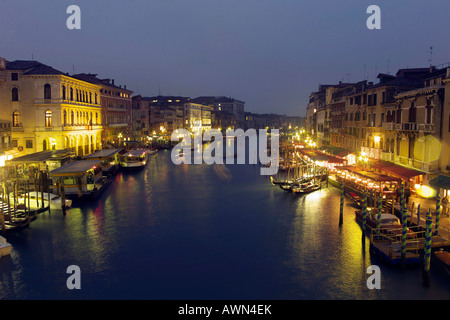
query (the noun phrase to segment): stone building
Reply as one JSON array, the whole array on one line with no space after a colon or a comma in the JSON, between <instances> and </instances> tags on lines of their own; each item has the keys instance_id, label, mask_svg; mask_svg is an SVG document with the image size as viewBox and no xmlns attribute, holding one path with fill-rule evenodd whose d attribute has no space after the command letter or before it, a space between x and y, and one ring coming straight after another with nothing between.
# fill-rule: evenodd
<instances>
[{"instance_id":1,"label":"stone building","mask_svg":"<svg viewBox=\"0 0 450 320\"><path fill-rule=\"evenodd\" d=\"M10 123L11 129L11 146L16 149L20 155L46 150L64 149L68 148L72 149L79 155L85 155L101 148L102 118L101 114L100 95L101 86L77 79L51 67L37 61L16 60L6 63L4 84L0 88L0 106L2 104L1 119Z\"/></svg>"}]
</instances>

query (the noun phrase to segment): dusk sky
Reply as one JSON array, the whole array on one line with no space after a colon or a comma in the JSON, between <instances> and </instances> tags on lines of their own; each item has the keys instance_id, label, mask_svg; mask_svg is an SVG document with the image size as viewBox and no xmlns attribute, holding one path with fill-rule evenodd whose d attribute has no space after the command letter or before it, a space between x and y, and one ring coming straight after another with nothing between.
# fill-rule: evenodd
<instances>
[{"instance_id":1,"label":"dusk sky","mask_svg":"<svg viewBox=\"0 0 450 320\"><path fill-rule=\"evenodd\" d=\"M114 78L116 84L125 85L136 94L146 96L159 95L181 95L193 98L204 95L226 96L246 101L245 111L305 116L309 94L317 89L319 84L332 84L342 80L355 82L365 79L376 82L376 75L381 72L395 74L400 67L429 67L430 49L432 45L432 65L438 65L450 62L450 45L448 34L450 27L450 2L440 0L376 1L354 0L327 1L273 0L131 0L125 1L107 0L57 0L0 0L0 56L12 60L37 60L64 72L75 73L96 73L101 78ZM67 7L73 4L81 7L81 30L70 30L66 27ZM367 7L374 4L381 8L381 30L370 30L366 27Z\"/></svg>"}]
</instances>

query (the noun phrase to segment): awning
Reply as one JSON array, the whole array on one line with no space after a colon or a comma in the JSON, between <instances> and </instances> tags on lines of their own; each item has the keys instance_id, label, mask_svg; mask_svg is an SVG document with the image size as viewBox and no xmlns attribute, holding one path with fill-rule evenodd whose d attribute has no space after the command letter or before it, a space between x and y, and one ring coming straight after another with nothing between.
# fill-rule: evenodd
<instances>
[{"instance_id":1,"label":"awning","mask_svg":"<svg viewBox=\"0 0 450 320\"><path fill-rule=\"evenodd\" d=\"M420 175L424 175L427 173L416 170L404 167L403 166L388 162L382 161L380 161L372 165L372 167L393 175L394 175L403 179L409 179Z\"/></svg>"},{"instance_id":2,"label":"awning","mask_svg":"<svg viewBox=\"0 0 450 320\"><path fill-rule=\"evenodd\" d=\"M433 179L429 182L430 185L435 187L447 190L450 190L450 177L443 175L439 175L439 176Z\"/></svg>"},{"instance_id":3,"label":"awning","mask_svg":"<svg viewBox=\"0 0 450 320\"><path fill-rule=\"evenodd\" d=\"M97 166L101 165L101 161L99 160L82 160L80 161L74 161L64 166L58 168L50 172L51 176L75 175L82 175L89 170Z\"/></svg>"}]
</instances>

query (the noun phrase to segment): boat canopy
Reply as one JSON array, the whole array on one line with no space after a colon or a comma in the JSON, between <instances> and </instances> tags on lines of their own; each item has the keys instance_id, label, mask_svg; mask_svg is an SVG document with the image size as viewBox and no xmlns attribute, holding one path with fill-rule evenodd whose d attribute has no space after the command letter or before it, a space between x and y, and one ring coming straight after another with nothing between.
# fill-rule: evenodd
<instances>
[{"instance_id":1,"label":"boat canopy","mask_svg":"<svg viewBox=\"0 0 450 320\"><path fill-rule=\"evenodd\" d=\"M82 175L91 169L95 169L97 167L101 165L101 161L97 160L83 160L79 161L75 161L68 164L64 166L58 168L50 172L51 176L57 176L78 175Z\"/></svg>"},{"instance_id":2,"label":"boat canopy","mask_svg":"<svg viewBox=\"0 0 450 320\"><path fill-rule=\"evenodd\" d=\"M100 159L104 159L113 156L123 150L124 149L105 149L103 150L99 150L89 155L85 156L85 159L89 160Z\"/></svg>"}]
</instances>

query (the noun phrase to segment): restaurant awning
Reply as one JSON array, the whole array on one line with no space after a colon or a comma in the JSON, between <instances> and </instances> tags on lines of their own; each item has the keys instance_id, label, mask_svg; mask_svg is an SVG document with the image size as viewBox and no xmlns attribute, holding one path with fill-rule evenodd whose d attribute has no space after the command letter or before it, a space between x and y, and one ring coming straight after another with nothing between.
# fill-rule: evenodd
<instances>
[{"instance_id":1,"label":"restaurant awning","mask_svg":"<svg viewBox=\"0 0 450 320\"><path fill-rule=\"evenodd\" d=\"M373 172L374 171L363 171L354 166L342 166L338 169L348 171L361 177L367 179L369 179L375 182L400 182L401 180L400 178L386 175Z\"/></svg>"},{"instance_id":2,"label":"restaurant awning","mask_svg":"<svg viewBox=\"0 0 450 320\"><path fill-rule=\"evenodd\" d=\"M380 161L372 165L372 168L375 168L390 174L394 175L403 179L410 179L420 175L425 175L426 173L421 171L404 167L403 166L392 163L390 162Z\"/></svg>"},{"instance_id":3,"label":"restaurant awning","mask_svg":"<svg viewBox=\"0 0 450 320\"><path fill-rule=\"evenodd\" d=\"M447 190L450 190L450 177L443 175L439 175L439 176L433 179L429 182L430 185L435 187Z\"/></svg>"}]
</instances>

